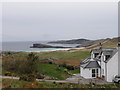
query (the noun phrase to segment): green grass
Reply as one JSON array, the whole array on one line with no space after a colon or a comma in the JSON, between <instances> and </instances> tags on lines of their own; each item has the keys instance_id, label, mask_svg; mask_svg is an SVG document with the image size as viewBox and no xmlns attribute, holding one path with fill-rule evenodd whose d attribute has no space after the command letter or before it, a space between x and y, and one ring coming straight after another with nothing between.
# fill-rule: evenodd
<instances>
[{"instance_id":1,"label":"green grass","mask_svg":"<svg viewBox=\"0 0 120 90\"><path fill-rule=\"evenodd\" d=\"M56 65L52 64L37 64L37 70L41 73L47 76L54 77L60 80L66 79L69 75L64 71L66 68L60 67Z\"/></svg>"},{"instance_id":2,"label":"green grass","mask_svg":"<svg viewBox=\"0 0 120 90\"><path fill-rule=\"evenodd\" d=\"M73 52L63 51L53 51L53 52L39 53L38 54L40 59L52 58L55 59L61 60L70 59L83 59L90 56L90 52L88 51L77 51Z\"/></svg>"},{"instance_id":3,"label":"green grass","mask_svg":"<svg viewBox=\"0 0 120 90\"><path fill-rule=\"evenodd\" d=\"M36 53L39 57L39 59L43 60L41 59L46 59L51 58L60 60L71 59L83 59L90 56L90 52L88 51L82 51L80 50L78 51L71 52L67 51L56 51L48 52L40 53ZM26 57L28 53L26 52L10 52L10 55L8 56L10 56L17 59L21 58L21 59ZM8 53L7 51L6 53Z\"/></svg>"},{"instance_id":4,"label":"green grass","mask_svg":"<svg viewBox=\"0 0 120 90\"><path fill-rule=\"evenodd\" d=\"M86 89L91 88L107 88L111 90L114 88L120 88L120 84L111 84L97 85L95 83L94 87L93 85L85 84L81 84L67 83L63 83L49 82L42 82L44 81L40 82L36 81L37 82L31 82L23 81L8 79L4 79L1 81L3 81L2 85L3 83L3 88L7 87L12 88L88 88Z\"/></svg>"},{"instance_id":5,"label":"green grass","mask_svg":"<svg viewBox=\"0 0 120 90\"><path fill-rule=\"evenodd\" d=\"M74 70L69 71L73 74L80 74L80 69L76 69Z\"/></svg>"},{"instance_id":6,"label":"green grass","mask_svg":"<svg viewBox=\"0 0 120 90\"><path fill-rule=\"evenodd\" d=\"M79 59L77 60L81 59L80 60L90 56L90 55L89 51L76 51L72 52L68 51L54 51L52 52L36 53L39 57L39 59L42 59L40 60L45 59L51 58L55 59L62 60L68 59L66 60L71 59ZM66 74L68 73L66 72L65 71L66 68L57 66L58 65L50 64L42 64L38 63L36 67L37 67L37 70L41 73L45 74L45 75L50 77L54 77L60 80L62 80L67 78L71 75ZM10 52L9 58L10 57L11 57L9 61L12 60L16 59L17 61L17 59L24 60L25 58L28 54L24 52ZM68 72L71 72L72 74L79 73L79 69L77 70L72 70ZM10 71L7 71L13 73L17 76L21 76L18 74L18 71L13 71L14 70ZM3 70L3 75L6 71L7 70Z\"/></svg>"},{"instance_id":7,"label":"green grass","mask_svg":"<svg viewBox=\"0 0 120 90\"><path fill-rule=\"evenodd\" d=\"M65 70L67 68L61 67L60 67L57 65L53 64L49 64L45 63L46 64L40 63L39 62L36 66L37 71L40 73L44 74L46 76L57 78L59 80L64 80L70 76L66 71L65 73ZM13 75L18 77L22 75L19 75L17 71L16 72L14 71L9 71L3 70L2 74L4 75L6 72L11 72L12 75L13 73ZM68 71L72 74L76 74L79 73L79 69L74 69L76 70L70 70Z\"/></svg>"}]
</instances>

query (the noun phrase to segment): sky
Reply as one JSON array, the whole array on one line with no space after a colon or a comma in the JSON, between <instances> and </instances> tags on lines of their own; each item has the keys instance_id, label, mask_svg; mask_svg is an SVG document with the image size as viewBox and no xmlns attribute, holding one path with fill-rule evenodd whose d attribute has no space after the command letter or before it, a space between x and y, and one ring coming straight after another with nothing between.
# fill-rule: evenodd
<instances>
[{"instance_id":1,"label":"sky","mask_svg":"<svg viewBox=\"0 0 120 90\"><path fill-rule=\"evenodd\" d=\"M116 2L5 2L3 3L2 4L2 40L5 41L35 41L62 40L77 39L84 38L93 40L97 39L108 38L117 37L118 35L118 3Z\"/></svg>"}]
</instances>

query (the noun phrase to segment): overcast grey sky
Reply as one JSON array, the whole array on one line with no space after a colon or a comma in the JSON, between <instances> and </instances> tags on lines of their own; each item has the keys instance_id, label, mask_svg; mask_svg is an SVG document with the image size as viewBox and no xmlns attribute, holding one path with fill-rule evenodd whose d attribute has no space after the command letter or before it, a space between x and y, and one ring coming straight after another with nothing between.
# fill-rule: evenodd
<instances>
[{"instance_id":1,"label":"overcast grey sky","mask_svg":"<svg viewBox=\"0 0 120 90\"><path fill-rule=\"evenodd\" d=\"M3 41L38 41L55 40L76 39L80 38L95 39L108 38L113 37L117 37L118 35L118 10L117 1L116 3L110 2L37 2L39 3L34 2L28 3L30 2L24 3L26 2L21 3L17 3L13 2L15 3L3 3L2 11L3 19L2 23L3 25Z\"/></svg>"}]
</instances>

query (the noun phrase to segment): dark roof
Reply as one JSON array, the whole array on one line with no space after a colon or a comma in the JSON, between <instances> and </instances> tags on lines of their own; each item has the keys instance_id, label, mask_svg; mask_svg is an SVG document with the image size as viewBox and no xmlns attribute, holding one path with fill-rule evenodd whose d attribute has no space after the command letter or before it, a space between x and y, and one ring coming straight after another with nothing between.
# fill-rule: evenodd
<instances>
[{"instance_id":1,"label":"dark roof","mask_svg":"<svg viewBox=\"0 0 120 90\"><path fill-rule=\"evenodd\" d=\"M87 58L84 60L80 62L80 64L84 64L89 62L91 58L89 58L91 57Z\"/></svg>"},{"instance_id":2,"label":"dark roof","mask_svg":"<svg viewBox=\"0 0 120 90\"><path fill-rule=\"evenodd\" d=\"M91 50L91 52L95 53L106 52L110 52L118 50L115 48L102 48L100 49L95 49Z\"/></svg>"},{"instance_id":3,"label":"dark roof","mask_svg":"<svg viewBox=\"0 0 120 90\"><path fill-rule=\"evenodd\" d=\"M110 55L110 58L104 62L108 62L112 56L114 56L117 51L117 49L115 48L102 48L100 49L95 49L90 52L97 53L99 53L101 56L101 54L106 55ZM98 58L97 57L97 59L98 59Z\"/></svg>"},{"instance_id":4,"label":"dark roof","mask_svg":"<svg viewBox=\"0 0 120 90\"><path fill-rule=\"evenodd\" d=\"M107 63L110 59L112 57L116 54L118 50L116 50L112 52L108 54L109 53L105 53L105 55L107 55L111 54L109 60L108 58L105 62Z\"/></svg>"},{"instance_id":5,"label":"dark roof","mask_svg":"<svg viewBox=\"0 0 120 90\"><path fill-rule=\"evenodd\" d=\"M89 62L81 65L81 67L86 68L100 68L100 66L97 61L89 61Z\"/></svg>"},{"instance_id":6,"label":"dark roof","mask_svg":"<svg viewBox=\"0 0 120 90\"><path fill-rule=\"evenodd\" d=\"M92 61L91 58L87 58L83 61L80 63L80 66L84 68L100 68L100 64L99 66L98 61L101 61L99 57L96 58L95 57ZM107 63L110 59L111 57L115 55L115 54L118 50L115 48L103 48L99 49L95 49L91 51L94 53L99 53L101 54L97 56L101 56L102 52L104 55L110 55L110 58L105 61Z\"/></svg>"}]
</instances>

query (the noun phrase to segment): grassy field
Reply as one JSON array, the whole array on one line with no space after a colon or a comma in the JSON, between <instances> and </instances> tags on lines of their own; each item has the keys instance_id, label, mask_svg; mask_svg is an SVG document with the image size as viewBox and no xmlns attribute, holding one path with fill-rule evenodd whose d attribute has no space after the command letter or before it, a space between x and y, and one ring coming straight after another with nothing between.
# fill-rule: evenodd
<instances>
[{"instance_id":1,"label":"grassy field","mask_svg":"<svg viewBox=\"0 0 120 90\"><path fill-rule=\"evenodd\" d=\"M42 74L46 76L46 77L53 78L60 80L64 80L69 77L73 74L77 74L80 73L79 69L72 70L68 70L64 67L59 67L58 65L50 64L45 63L47 64L39 64L39 62L36 66L37 71ZM13 75L18 77L22 76L17 72L19 71L11 71L13 70L9 71L3 70L2 74L4 75L6 72L9 72Z\"/></svg>"},{"instance_id":2,"label":"grassy field","mask_svg":"<svg viewBox=\"0 0 120 90\"><path fill-rule=\"evenodd\" d=\"M64 65L65 64L70 67L73 66L78 66L80 63L80 61L90 56L90 55L89 51L85 50L77 50L73 51L73 50L71 51L57 51L49 52L35 53L36 56L37 54L38 58L39 56L38 62L35 67L37 72L42 74L46 77L52 78L60 80L64 80L69 77L73 74L80 73L80 70L78 69L71 70L66 67L62 66L58 66L60 65ZM6 55L2 57L3 62L4 66L3 64L4 67L2 71L3 71L2 73L4 76L6 72L10 72L11 75L12 73L12 75L20 77L21 76L21 72L18 71L21 70L19 71L27 70L23 68L26 68L25 64L24 64L24 60L25 62L27 55L30 53L26 52L4 52L5 54ZM48 59L53 60L53 64L47 63L49 62L45 63L40 63L39 61L44 60L42 61L46 60L50 60ZM25 67L22 66L24 65L24 66Z\"/></svg>"},{"instance_id":3,"label":"grassy field","mask_svg":"<svg viewBox=\"0 0 120 90\"><path fill-rule=\"evenodd\" d=\"M49 82L39 82L35 81L37 82L31 82L23 81L8 79L3 79L2 81L4 82L2 84L3 88L109 88L107 89L114 88L120 88L120 84L113 84L99 85L94 85L86 84L88 85L84 84L79 84L67 83L63 83Z\"/></svg>"},{"instance_id":4,"label":"grassy field","mask_svg":"<svg viewBox=\"0 0 120 90\"><path fill-rule=\"evenodd\" d=\"M39 56L39 60L43 60L50 59L54 60L55 63L61 64L65 63L69 65L75 66L79 65L80 61L81 61L86 58L89 57L90 57L90 51L86 50L74 50L76 51L72 50L74 51L70 50L72 51L59 51L45 52L35 53ZM12 58L19 59L24 59L28 54L28 52L10 52L10 53L7 57L3 57L3 60L7 59L12 60L14 59ZM6 53L8 53L7 51Z\"/></svg>"},{"instance_id":5,"label":"grassy field","mask_svg":"<svg viewBox=\"0 0 120 90\"><path fill-rule=\"evenodd\" d=\"M38 55L40 60L46 59L50 58L59 60L72 59L83 59L89 56L90 56L90 52L87 50L74 50L76 51L72 50L74 51L70 50L72 51L58 51L44 52L33 52L36 53ZM27 57L25 56L30 52L14 52L10 51L12 52L2 52L8 55L6 56L17 58Z\"/></svg>"},{"instance_id":6,"label":"grassy field","mask_svg":"<svg viewBox=\"0 0 120 90\"><path fill-rule=\"evenodd\" d=\"M53 58L54 59L63 60L67 60L70 59L68 60L75 59L83 59L91 55L90 54L88 51L77 51L73 52L65 51L54 51L52 52L38 53L40 59Z\"/></svg>"},{"instance_id":7,"label":"grassy field","mask_svg":"<svg viewBox=\"0 0 120 90\"><path fill-rule=\"evenodd\" d=\"M54 77L60 80L63 80L69 77L70 76L65 70L67 69L63 67L59 67L58 65L50 64L38 64L37 67L38 71L41 71L39 72L45 75L50 77ZM73 69L72 73L74 71ZM77 72L76 69L75 72Z\"/></svg>"}]
</instances>

